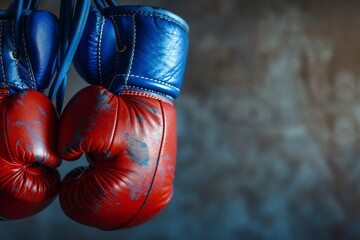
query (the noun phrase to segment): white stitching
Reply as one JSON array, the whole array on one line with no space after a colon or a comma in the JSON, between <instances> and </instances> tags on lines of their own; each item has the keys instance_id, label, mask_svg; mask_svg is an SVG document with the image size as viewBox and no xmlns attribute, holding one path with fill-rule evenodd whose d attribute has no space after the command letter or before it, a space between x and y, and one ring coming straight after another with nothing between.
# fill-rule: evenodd
<instances>
[{"instance_id":1,"label":"white stitching","mask_svg":"<svg viewBox=\"0 0 360 240\"><path fill-rule=\"evenodd\" d=\"M15 51L17 50L17 46L15 46L16 42L15 41L15 30L14 26L15 24L13 20L12 23L12 38L13 36L14 49L13 54L15 55L19 54ZM24 88L24 83L23 85L19 70L18 66L18 62L16 59L15 64L15 65L17 72L20 82L22 88Z\"/></svg>"},{"instance_id":2,"label":"white stitching","mask_svg":"<svg viewBox=\"0 0 360 240\"><path fill-rule=\"evenodd\" d=\"M6 82L0 84L0 85L6 87L18 87L27 89L26 85L24 88L24 85L16 83L4 83Z\"/></svg>"},{"instance_id":3,"label":"white stitching","mask_svg":"<svg viewBox=\"0 0 360 240\"><path fill-rule=\"evenodd\" d=\"M101 25L99 38L98 55L98 68L100 81L100 85L103 85L102 73L101 64L101 49L103 33L103 28L105 24L105 18L106 17L102 16L102 20Z\"/></svg>"},{"instance_id":4,"label":"white stitching","mask_svg":"<svg viewBox=\"0 0 360 240\"><path fill-rule=\"evenodd\" d=\"M148 80L158 83L162 84L169 87L173 88L178 91L179 91L181 90L177 87L176 87L173 85L163 81L151 78L141 76L130 74L129 77L133 77L142 79L147 80ZM116 76L125 76L125 74L119 74Z\"/></svg>"},{"instance_id":5,"label":"white stitching","mask_svg":"<svg viewBox=\"0 0 360 240\"><path fill-rule=\"evenodd\" d=\"M126 12L119 14L111 15L114 16L131 16L138 15L142 16L155 17L165 20L169 22L176 23L174 24L178 25L184 29L183 24L182 24L175 20L165 15L159 14L154 14L149 12L141 11L138 12L134 11L126 11Z\"/></svg>"},{"instance_id":6,"label":"white stitching","mask_svg":"<svg viewBox=\"0 0 360 240\"><path fill-rule=\"evenodd\" d=\"M123 87L126 87L128 90L129 88L136 89L144 91L151 92L151 93L163 96L173 100L174 98L171 96L157 91L146 88L136 86L132 86L128 85Z\"/></svg>"},{"instance_id":7,"label":"white stitching","mask_svg":"<svg viewBox=\"0 0 360 240\"><path fill-rule=\"evenodd\" d=\"M6 78L4 66L3 58L2 54L0 54L0 58L1 64L3 75L3 84L6 84ZM2 38L3 32L3 21L0 21L0 49L2 49L2 42L3 36Z\"/></svg>"},{"instance_id":8,"label":"white stitching","mask_svg":"<svg viewBox=\"0 0 360 240\"><path fill-rule=\"evenodd\" d=\"M174 104L171 101L161 97L157 96L153 94L142 92L134 90L124 90L122 93L122 95L126 95L137 96L146 97L161 101L162 101L172 106Z\"/></svg>"},{"instance_id":9,"label":"white stitching","mask_svg":"<svg viewBox=\"0 0 360 240\"><path fill-rule=\"evenodd\" d=\"M31 83L32 81L32 88L35 89L36 85L35 80L32 75L29 62L30 62L29 58L28 57L26 46L25 36L24 31L25 33L24 26L25 25L22 21L22 34L24 47L25 59L27 66L28 73L30 77Z\"/></svg>"},{"instance_id":10,"label":"white stitching","mask_svg":"<svg viewBox=\"0 0 360 240\"><path fill-rule=\"evenodd\" d=\"M129 67L128 71L125 77L125 81L124 85L126 86L132 69L132 66L134 58L136 42L136 28L135 15L132 15L133 27L133 42L131 56L130 60Z\"/></svg>"}]
</instances>

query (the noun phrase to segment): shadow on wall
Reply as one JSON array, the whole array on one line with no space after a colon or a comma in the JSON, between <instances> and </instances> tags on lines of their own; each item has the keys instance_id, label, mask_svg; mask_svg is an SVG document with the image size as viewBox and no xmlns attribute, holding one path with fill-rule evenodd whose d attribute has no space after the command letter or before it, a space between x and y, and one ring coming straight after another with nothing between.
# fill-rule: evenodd
<instances>
[{"instance_id":1,"label":"shadow on wall","mask_svg":"<svg viewBox=\"0 0 360 240\"><path fill-rule=\"evenodd\" d=\"M154 1L150 4L170 9L186 19L190 26L190 49L182 93L176 103L178 114L178 155L174 197L169 206L155 219L139 227L121 231L105 232L80 225L66 218L62 212L57 201L38 215L22 221L9 223L0 223L1 239L98 239L104 236L110 239L201 239L347 239L360 237L360 210L358 205L360 198L359 124L360 116L360 47L359 40L360 17L358 13L360 2L352 0L338 1L279 1L254 0L195 1L185 0L181 1ZM73 70L70 74L67 99L85 85ZM74 167L86 163L83 158L78 162L64 163L60 168L62 175ZM42 7L57 12L59 1L42 1ZM149 4L145 1L122 1L126 4Z\"/></svg>"}]
</instances>

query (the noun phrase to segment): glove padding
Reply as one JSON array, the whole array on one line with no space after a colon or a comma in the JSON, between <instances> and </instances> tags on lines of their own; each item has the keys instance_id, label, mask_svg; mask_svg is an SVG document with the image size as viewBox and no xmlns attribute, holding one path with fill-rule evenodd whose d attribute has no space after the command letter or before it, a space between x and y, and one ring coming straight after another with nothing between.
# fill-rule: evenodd
<instances>
[{"instance_id":1,"label":"glove padding","mask_svg":"<svg viewBox=\"0 0 360 240\"><path fill-rule=\"evenodd\" d=\"M60 131L59 146L59 153L66 159L77 159L85 152L90 167L80 167L68 174L63 181L60 193L60 202L65 213L73 219L84 224L105 229L112 229L140 224L156 215L169 201L172 195L172 182L174 177L176 146L176 139L175 110L170 102L166 102L145 94L117 96L100 86L90 86L80 91L69 103L61 118Z\"/></svg>"},{"instance_id":2,"label":"glove padding","mask_svg":"<svg viewBox=\"0 0 360 240\"><path fill-rule=\"evenodd\" d=\"M49 12L24 10L18 27L19 33L15 34L14 20L11 16L0 16L0 127L0 220L13 220L28 217L40 211L50 204L56 196L60 187L60 176L55 168L61 164L61 160L56 153L55 140L58 121L58 117L52 104L48 98L41 93L49 84L56 65L57 51L58 25L56 17ZM15 35L20 39L15 40Z\"/></svg>"},{"instance_id":3,"label":"glove padding","mask_svg":"<svg viewBox=\"0 0 360 240\"><path fill-rule=\"evenodd\" d=\"M103 229L114 229L135 226L152 218L168 204L172 196L176 151L176 112L171 101L179 95L184 70L188 44L186 23L178 17L164 10L141 6L122 6L107 8L101 14L96 8L91 11L74 60L76 68L82 77L93 86L87 87L74 96L65 109L60 119L58 149L59 153L64 159L75 160L85 153L90 166L75 169L64 178L60 192L60 202L63 210L70 218L87 225Z\"/></svg>"}]
</instances>

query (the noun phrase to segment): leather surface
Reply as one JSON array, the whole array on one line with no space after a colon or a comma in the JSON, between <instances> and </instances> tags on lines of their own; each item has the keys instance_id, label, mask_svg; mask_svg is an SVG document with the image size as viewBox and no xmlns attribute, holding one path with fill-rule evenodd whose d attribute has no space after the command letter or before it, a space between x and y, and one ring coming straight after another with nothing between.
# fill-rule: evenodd
<instances>
[{"instance_id":1,"label":"leather surface","mask_svg":"<svg viewBox=\"0 0 360 240\"><path fill-rule=\"evenodd\" d=\"M65 108L60 120L58 148L59 153L64 159L71 160L79 158L84 152L89 162L89 167L77 168L65 177L60 192L60 202L64 211L70 218L87 225L103 229L114 229L135 226L151 219L162 210L172 198L172 182L174 177L176 150L176 113L171 101L179 95L185 66L188 42L186 22L168 11L156 8L143 6L122 6L108 8L102 12L92 8L74 60L76 68L85 81L93 85L77 93Z\"/></svg>"},{"instance_id":2,"label":"leather surface","mask_svg":"<svg viewBox=\"0 0 360 240\"><path fill-rule=\"evenodd\" d=\"M41 93L49 84L54 73L56 63L58 47L58 24L54 15L45 11L34 11L27 10L22 13L18 32L14 33L16 29L14 18L11 14L0 17L0 220L14 220L28 217L40 211L49 205L55 198L59 190L61 181L60 176L56 168L60 165L61 161L56 152L56 137L58 121L58 117L54 107L49 99ZM20 39L15 39L16 35Z\"/></svg>"},{"instance_id":3,"label":"leather surface","mask_svg":"<svg viewBox=\"0 0 360 240\"><path fill-rule=\"evenodd\" d=\"M8 90L1 89L0 94L0 206L0 218L5 219L19 219L30 216L40 211L52 202L56 196L60 186L60 178L59 174L55 168L59 166L61 162L56 153L55 137L58 121L58 117L52 104L45 95L34 90L25 90L10 96Z\"/></svg>"},{"instance_id":4,"label":"leather surface","mask_svg":"<svg viewBox=\"0 0 360 240\"><path fill-rule=\"evenodd\" d=\"M7 88L12 93L26 89L33 89L41 91L48 87L56 65L58 40L58 25L56 17L52 14L46 11L37 11L35 12L25 11L21 20L19 46L15 45L14 23L13 19L9 17L0 17L0 88Z\"/></svg>"},{"instance_id":5,"label":"leather surface","mask_svg":"<svg viewBox=\"0 0 360 240\"><path fill-rule=\"evenodd\" d=\"M100 86L90 86L78 92L66 107L62 115L59 130L59 154L65 159L76 159L85 153L89 163L89 167L81 167L72 171L64 178L60 192L60 203L65 213L73 219L81 223L103 229L113 229L138 225L152 218L170 201L173 189L172 184L175 168L176 146L176 117L175 110L172 104L150 95L142 94L140 92L125 94L117 96Z\"/></svg>"},{"instance_id":6,"label":"leather surface","mask_svg":"<svg viewBox=\"0 0 360 240\"><path fill-rule=\"evenodd\" d=\"M94 7L91 11L78 49L74 59L75 66L80 75L89 83L104 86L112 92L119 95L123 89L129 89L152 92L170 99L176 98L179 94L186 62L188 43L188 27L182 19L165 10L146 6L120 6L105 9L102 13Z\"/></svg>"}]
</instances>

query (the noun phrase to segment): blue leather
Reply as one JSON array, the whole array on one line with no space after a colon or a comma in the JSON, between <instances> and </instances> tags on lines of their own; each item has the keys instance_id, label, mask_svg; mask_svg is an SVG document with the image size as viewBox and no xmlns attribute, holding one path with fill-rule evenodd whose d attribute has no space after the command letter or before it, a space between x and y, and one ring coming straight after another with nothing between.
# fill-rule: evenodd
<instances>
[{"instance_id":1,"label":"blue leather","mask_svg":"<svg viewBox=\"0 0 360 240\"><path fill-rule=\"evenodd\" d=\"M166 10L148 6L118 6L105 8L101 12L95 8L91 9L84 32L74 59L74 65L78 72L88 83L105 87L115 94L120 95L122 90L138 90L158 94L172 100L179 95L186 62L188 43L188 26L184 20L172 13Z\"/></svg>"},{"instance_id":2,"label":"blue leather","mask_svg":"<svg viewBox=\"0 0 360 240\"><path fill-rule=\"evenodd\" d=\"M7 88L12 93L25 89L33 89L41 91L47 88L55 71L58 47L58 23L56 17L52 14L46 11L32 11L29 9L24 9L21 13L21 18L19 22L18 32L16 32L15 22L15 14L0 14L0 88Z\"/></svg>"}]
</instances>

